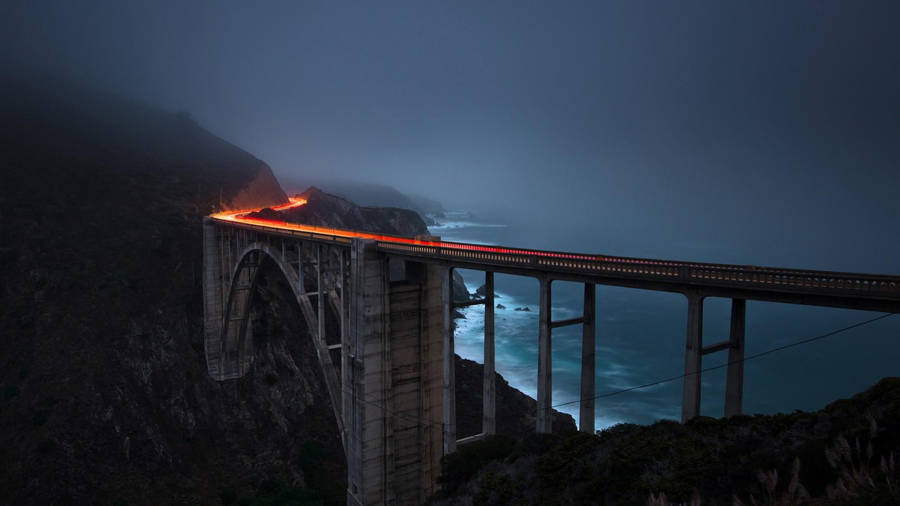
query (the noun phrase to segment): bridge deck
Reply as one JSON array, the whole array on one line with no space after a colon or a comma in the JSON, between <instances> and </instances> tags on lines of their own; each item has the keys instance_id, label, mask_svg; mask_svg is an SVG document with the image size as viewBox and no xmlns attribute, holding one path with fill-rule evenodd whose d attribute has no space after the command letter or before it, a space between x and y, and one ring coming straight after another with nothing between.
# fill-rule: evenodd
<instances>
[{"instance_id":1,"label":"bridge deck","mask_svg":"<svg viewBox=\"0 0 900 506\"><path fill-rule=\"evenodd\" d=\"M572 281L681 293L696 291L703 295L893 312L900 312L900 276L780 268L623 257L418 239L241 217L235 213L210 217L219 225L244 229L277 236L299 238L331 244L349 246L354 238L375 240L378 250L391 255L455 267Z\"/></svg>"}]
</instances>

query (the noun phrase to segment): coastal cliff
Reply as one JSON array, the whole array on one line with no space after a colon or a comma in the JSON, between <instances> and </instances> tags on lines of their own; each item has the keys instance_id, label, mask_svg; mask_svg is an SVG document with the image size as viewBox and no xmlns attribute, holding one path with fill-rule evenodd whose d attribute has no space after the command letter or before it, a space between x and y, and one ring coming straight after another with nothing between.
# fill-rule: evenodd
<instances>
[{"instance_id":1,"label":"coastal cliff","mask_svg":"<svg viewBox=\"0 0 900 506\"><path fill-rule=\"evenodd\" d=\"M279 211L267 208L248 216L312 225L393 235L412 236L429 234L427 228L421 217L414 211L406 209L385 207L369 207L359 206L343 198L323 192L317 188L313 187L296 196L304 199L307 203L301 206Z\"/></svg>"},{"instance_id":2,"label":"coastal cliff","mask_svg":"<svg viewBox=\"0 0 900 506\"><path fill-rule=\"evenodd\" d=\"M253 370L245 378L219 383L208 377L203 351L201 289L201 218L224 205L264 205L286 200L267 166L260 160L202 129L186 115L174 115L132 100L58 83L4 81L0 90L0 171L4 175L0 190L0 324L4 337L0 343L0 502L12 504L125 503L131 504L228 503L288 486L330 503L343 501L343 454L311 343L295 337L306 331L272 281L261 295L271 302L254 309L253 316L268 337L260 336Z\"/></svg>"}]
</instances>

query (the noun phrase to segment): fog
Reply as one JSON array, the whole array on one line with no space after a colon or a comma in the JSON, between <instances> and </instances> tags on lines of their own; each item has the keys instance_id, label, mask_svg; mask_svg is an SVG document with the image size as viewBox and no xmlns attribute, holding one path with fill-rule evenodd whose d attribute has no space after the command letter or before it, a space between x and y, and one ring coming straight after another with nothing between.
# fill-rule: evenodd
<instances>
[{"instance_id":1,"label":"fog","mask_svg":"<svg viewBox=\"0 0 900 506\"><path fill-rule=\"evenodd\" d=\"M537 230L556 224L620 239L655 237L652 242L720 242L774 261L817 262L815 250L829 249L829 260L813 266L865 270L869 264L896 272L900 243L892 231L900 212L897 190L900 179L900 36L892 24L900 12L896 4L722 5L718 2L641 4L630 2L565 6L464 3L416 3L384 5L340 5L333 2L272 4L263 9L220 2L137 6L114 2L20 2L4 9L4 60L15 68L35 68L193 115L200 124L262 158L282 177L340 178L381 183L439 199L447 206L532 222Z\"/></svg>"},{"instance_id":2,"label":"fog","mask_svg":"<svg viewBox=\"0 0 900 506\"><path fill-rule=\"evenodd\" d=\"M40 70L190 114L205 127L267 161L279 177L333 177L390 184L398 189L439 199L444 205L534 223L537 230L558 226L598 234L662 255L675 242L727 244L741 261L784 262L812 267L899 272L900 243L895 232L900 203L896 193L900 182L900 32L894 28L900 9L896 2L723 3L719 2L633 2L539 3L429 2L350 4L335 2L272 2L257 8L242 2L146 2L6 2L2 22L4 68Z\"/></svg>"}]
</instances>

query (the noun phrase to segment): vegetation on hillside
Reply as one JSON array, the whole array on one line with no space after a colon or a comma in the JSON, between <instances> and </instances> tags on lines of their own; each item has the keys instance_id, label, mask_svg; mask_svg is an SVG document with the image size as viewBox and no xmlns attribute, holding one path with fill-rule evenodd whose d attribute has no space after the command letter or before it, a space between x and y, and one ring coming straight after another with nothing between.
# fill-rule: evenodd
<instances>
[{"instance_id":1,"label":"vegetation on hillside","mask_svg":"<svg viewBox=\"0 0 900 506\"><path fill-rule=\"evenodd\" d=\"M240 380L218 383L208 378L203 349L201 281L202 217L262 181L244 197L276 200L284 197L264 163L185 118L127 99L44 81L19 82L5 77L0 86L0 270L0 458L0 502L14 504L148 504L217 503L230 489L236 499L255 496L268 479L312 490L301 464L307 443L318 443L329 451L319 466L341 483L345 475L341 444L318 372L315 352L295 311L287 311L276 282L265 287L270 303L254 315L271 337L259 347L253 372Z\"/></svg>"},{"instance_id":2,"label":"vegetation on hillside","mask_svg":"<svg viewBox=\"0 0 900 506\"><path fill-rule=\"evenodd\" d=\"M739 416L727 419L697 418L684 425L671 421L661 421L647 427L623 423L593 435L579 433L562 436L534 434L513 443L505 438L491 438L471 445L447 457L442 480L446 488L432 500L434 504L463 504L469 501L477 505L530 504L676 504L700 501L704 504L839 504L900 504L896 463L900 442L900 378L885 378L868 390L849 399L835 401L821 411L771 415Z\"/></svg>"}]
</instances>

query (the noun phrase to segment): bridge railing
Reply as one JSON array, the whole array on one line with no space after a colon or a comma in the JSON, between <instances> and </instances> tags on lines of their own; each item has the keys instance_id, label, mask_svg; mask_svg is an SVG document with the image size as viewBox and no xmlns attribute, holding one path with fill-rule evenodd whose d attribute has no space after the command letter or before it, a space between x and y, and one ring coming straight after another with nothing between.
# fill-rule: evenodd
<instances>
[{"instance_id":1,"label":"bridge railing","mask_svg":"<svg viewBox=\"0 0 900 506\"><path fill-rule=\"evenodd\" d=\"M598 255L473 244L448 241L421 240L404 237L313 227L316 231L299 230L270 225L228 221L219 221L226 226L235 226L260 232L314 240L339 245L349 245L354 237L374 238L379 249L387 253L426 258L445 260L462 264L503 266L519 270L533 270L647 280L684 285L743 287L782 291L829 293L881 297L891 299L900 298L900 276L896 276L706 263Z\"/></svg>"},{"instance_id":2,"label":"bridge railing","mask_svg":"<svg viewBox=\"0 0 900 506\"><path fill-rule=\"evenodd\" d=\"M649 279L689 284L757 287L793 291L819 291L826 290L845 293L862 293L890 297L900 297L900 277L878 275L737 265L683 262L676 261L577 254L572 253L511 248L497 248L461 243L442 242L440 246L412 245L379 240L378 247L388 252L427 256L476 264L484 263L543 270Z\"/></svg>"}]
</instances>

